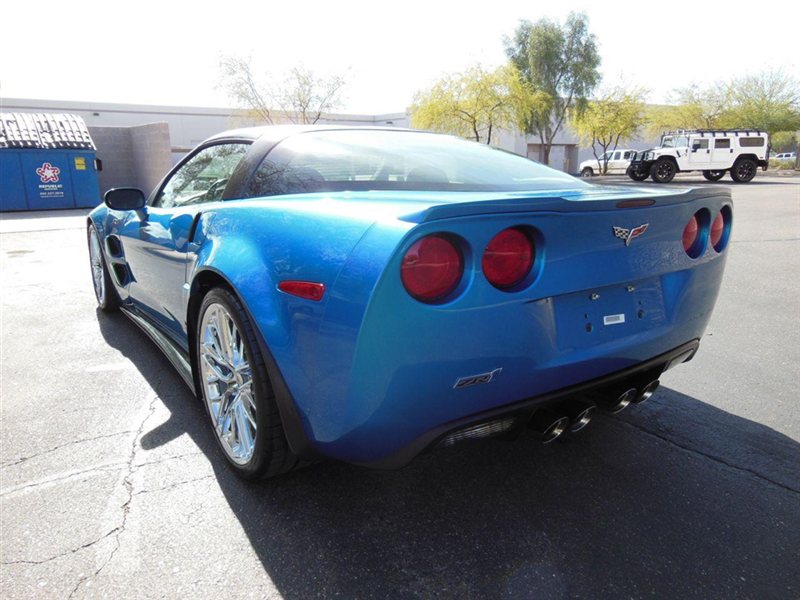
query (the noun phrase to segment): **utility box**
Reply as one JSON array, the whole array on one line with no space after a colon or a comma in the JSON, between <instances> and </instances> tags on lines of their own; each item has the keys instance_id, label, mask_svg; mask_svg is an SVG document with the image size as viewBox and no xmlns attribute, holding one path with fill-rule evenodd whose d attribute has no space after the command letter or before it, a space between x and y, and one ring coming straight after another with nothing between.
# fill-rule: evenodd
<instances>
[{"instance_id":1,"label":"utility box","mask_svg":"<svg viewBox=\"0 0 800 600\"><path fill-rule=\"evenodd\" d=\"M34 113L0 113L0 212L94 207L101 202L97 173L102 166L96 156L96 149L83 119L77 115Z\"/></svg>"}]
</instances>

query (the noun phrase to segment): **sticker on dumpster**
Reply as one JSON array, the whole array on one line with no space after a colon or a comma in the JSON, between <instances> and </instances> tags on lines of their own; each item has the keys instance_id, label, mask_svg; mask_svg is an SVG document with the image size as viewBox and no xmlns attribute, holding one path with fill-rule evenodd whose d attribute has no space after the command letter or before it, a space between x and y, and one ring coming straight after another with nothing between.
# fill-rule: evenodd
<instances>
[{"instance_id":1,"label":"sticker on dumpster","mask_svg":"<svg viewBox=\"0 0 800 600\"><path fill-rule=\"evenodd\" d=\"M41 167L36 169L36 172L39 176L42 183L57 183L59 180L60 168L53 166L48 162L44 162Z\"/></svg>"},{"instance_id":2,"label":"sticker on dumpster","mask_svg":"<svg viewBox=\"0 0 800 600\"><path fill-rule=\"evenodd\" d=\"M74 157L74 166L76 170L86 170L86 166L85 157Z\"/></svg>"}]
</instances>

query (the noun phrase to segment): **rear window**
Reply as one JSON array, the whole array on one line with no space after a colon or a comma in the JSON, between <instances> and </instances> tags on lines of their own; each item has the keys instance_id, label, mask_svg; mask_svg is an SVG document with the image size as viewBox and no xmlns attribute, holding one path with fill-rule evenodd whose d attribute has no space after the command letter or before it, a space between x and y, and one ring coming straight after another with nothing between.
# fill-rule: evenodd
<instances>
[{"instance_id":1,"label":"rear window","mask_svg":"<svg viewBox=\"0 0 800 600\"><path fill-rule=\"evenodd\" d=\"M739 143L740 147L760 147L764 145L765 139L764 137L739 137Z\"/></svg>"},{"instance_id":2,"label":"rear window","mask_svg":"<svg viewBox=\"0 0 800 600\"><path fill-rule=\"evenodd\" d=\"M247 185L247 197L311 192L381 190L486 191L523 191L575 189L589 186L575 178L515 154L496 149L489 146L444 135L407 131L363 130L329 130L297 134L282 141L267 155Z\"/></svg>"}]
</instances>

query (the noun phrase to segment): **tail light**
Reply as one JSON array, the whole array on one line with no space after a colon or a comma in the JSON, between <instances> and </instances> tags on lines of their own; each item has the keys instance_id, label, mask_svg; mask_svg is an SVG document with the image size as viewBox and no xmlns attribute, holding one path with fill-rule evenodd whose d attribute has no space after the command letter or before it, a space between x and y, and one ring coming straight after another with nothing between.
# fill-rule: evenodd
<instances>
[{"instance_id":1,"label":"tail light","mask_svg":"<svg viewBox=\"0 0 800 600\"><path fill-rule=\"evenodd\" d=\"M721 211L716 217L713 222L711 226L710 233L710 241L712 245L716 248L722 238L724 231L724 221Z\"/></svg>"},{"instance_id":2,"label":"tail light","mask_svg":"<svg viewBox=\"0 0 800 600\"><path fill-rule=\"evenodd\" d=\"M684 229L682 237L683 248L688 255L692 258L697 258L701 253L701 230L699 212L693 215Z\"/></svg>"},{"instance_id":3,"label":"tail light","mask_svg":"<svg viewBox=\"0 0 800 600\"><path fill-rule=\"evenodd\" d=\"M732 213L729 206L724 206L711 225L710 234L710 242L715 251L720 252L725 248L729 236L730 226L732 219Z\"/></svg>"},{"instance_id":4,"label":"tail light","mask_svg":"<svg viewBox=\"0 0 800 600\"><path fill-rule=\"evenodd\" d=\"M525 279L530 272L535 258L535 251L529 236L519 229L515 228L509 228L498 233L489 243L484 251L482 261L482 269L488 281L494 286L500 289L508 289L517 285Z\"/></svg>"},{"instance_id":5,"label":"tail light","mask_svg":"<svg viewBox=\"0 0 800 600\"><path fill-rule=\"evenodd\" d=\"M405 288L411 296L425 303L434 303L443 299L453 292L458 285L462 277L464 269L464 263L461 251L451 240L441 234L434 234L423 238L414 243L404 256L401 267L401 278Z\"/></svg>"}]
</instances>

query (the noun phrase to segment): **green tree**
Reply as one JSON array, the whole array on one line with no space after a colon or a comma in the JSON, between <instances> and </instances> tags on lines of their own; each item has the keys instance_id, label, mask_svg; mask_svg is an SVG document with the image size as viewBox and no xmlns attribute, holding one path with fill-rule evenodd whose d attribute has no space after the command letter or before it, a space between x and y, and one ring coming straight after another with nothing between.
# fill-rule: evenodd
<instances>
[{"instance_id":1,"label":"green tree","mask_svg":"<svg viewBox=\"0 0 800 600\"><path fill-rule=\"evenodd\" d=\"M726 126L733 128L747 128L763 130L771 134L781 131L795 131L800 129L800 84L798 80L779 70L747 76L733 80L728 87L731 103L725 118Z\"/></svg>"},{"instance_id":2,"label":"green tree","mask_svg":"<svg viewBox=\"0 0 800 600\"><path fill-rule=\"evenodd\" d=\"M674 90L668 99L670 104L663 106L653 106L648 109L648 128L654 135L664 130L687 129L706 129L723 128L725 124L725 117L730 108L731 100L727 85L718 83L703 88L696 85L692 85Z\"/></svg>"},{"instance_id":3,"label":"green tree","mask_svg":"<svg viewBox=\"0 0 800 600\"><path fill-rule=\"evenodd\" d=\"M670 97L671 105L654 107L649 111L650 128L652 132L667 129L758 129L773 134L780 131L795 131L800 129L800 85L797 80L781 71L768 71L735 79L728 82L718 82L705 86L693 85L675 90Z\"/></svg>"},{"instance_id":4,"label":"green tree","mask_svg":"<svg viewBox=\"0 0 800 600\"><path fill-rule=\"evenodd\" d=\"M600 156L604 156L602 163L602 173L606 174L608 166L607 151L615 151L621 139L630 139L637 135L644 122L645 90L616 87L603 91L598 98L588 102L585 110L575 113L571 120L571 127L584 143L591 146L595 157L600 163Z\"/></svg>"},{"instance_id":5,"label":"green tree","mask_svg":"<svg viewBox=\"0 0 800 600\"><path fill-rule=\"evenodd\" d=\"M452 134L490 144L497 129L510 129L516 125L520 116L530 111L538 99L521 80L513 66L509 65L493 70L486 70L478 64L463 72L445 76L428 89L415 95L411 121L413 127Z\"/></svg>"},{"instance_id":6,"label":"green tree","mask_svg":"<svg viewBox=\"0 0 800 600\"><path fill-rule=\"evenodd\" d=\"M588 29L588 17L581 13L571 13L563 25L548 19L542 19L533 24L525 19L520 22L512 38L505 38L506 54L521 74L523 81L532 89L542 94L543 101L535 103L522 122L525 133L538 135L543 147L543 159L545 163L549 162L550 149L556 136L563 127L570 112L581 112L585 107L587 99L600 81L600 60L595 37Z\"/></svg>"},{"instance_id":7,"label":"green tree","mask_svg":"<svg viewBox=\"0 0 800 600\"><path fill-rule=\"evenodd\" d=\"M234 101L248 110L252 118L272 125L278 117L275 112L277 108L283 118L293 123L314 124L325 114L341 106L341 94L346 81L341 75L319 76L309 69L298 65L287 72L282 78L276 78L267 73L260 77L255 74L251 59L234 56L223 56L220 61L220 84Z\"/></svg>"},{"instance_id":8,"label":"green tree","mask_svg":"<svg viewBox=\"0 0 800 600\"><path fill-rule=\"evenodd\" d=\"M773 151L779 153L796 151L798 144L798 137L795 132L787 131L782 131L771 135L771 140L770 140Z\"/></svg>"}]
</instances>

